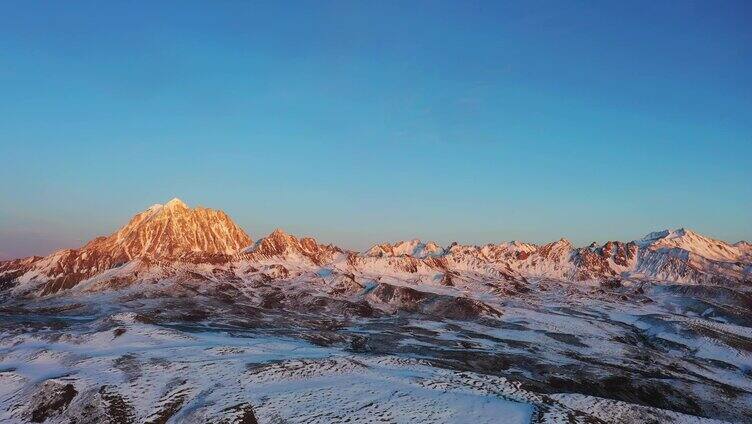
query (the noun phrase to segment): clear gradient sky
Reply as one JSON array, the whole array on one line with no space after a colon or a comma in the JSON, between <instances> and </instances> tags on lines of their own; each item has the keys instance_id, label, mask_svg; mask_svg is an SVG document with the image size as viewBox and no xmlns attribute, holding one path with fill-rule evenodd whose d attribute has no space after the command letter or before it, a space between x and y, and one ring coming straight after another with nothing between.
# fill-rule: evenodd
<instances>
[{"instance_id":1,"label":"clear gradient sky","mask_svg":"<svg viewBox=\"0 0 752 424\"><path fill-rule=\"evenodd\" d=\"M200 1L46 2L2 1L0 15L0 256L13 257L77 246L94 236L113 232L138 211L176 196L190 204L225 209L255 240L276 228L361 250L375 242L412 238L479 243L516 239L539 242L566 237L578 244L611 239L635 239L655 229L684 226L729 241L752 238L752 1L588 1L451 2L431 1L320 1L300 2Z\"/></svg>"}]
</instances>

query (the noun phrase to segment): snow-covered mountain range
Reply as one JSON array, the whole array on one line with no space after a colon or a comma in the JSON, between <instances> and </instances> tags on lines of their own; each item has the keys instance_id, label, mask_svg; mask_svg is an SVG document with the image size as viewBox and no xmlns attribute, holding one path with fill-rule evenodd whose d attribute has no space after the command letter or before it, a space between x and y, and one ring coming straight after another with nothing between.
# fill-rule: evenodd
<instances>
[{"instance_id":1,"label":"snow-covered mountain range","mask_svg":"<svg viewBox=\"0 0 752 424\"><path fill-rule=\"evenodd\" d=\"M317 275L322 270L330 274L377 279L389 276L427 285L472 287L473 283L525 282L531 279L553 279L577 282L634 280L661 282L730 284L752 282L752 247L746 241L733 244L703 236L687 229L654 232L641 239L627 242L611 241L599 246L576 247L564 239L542 245L514 241L480 246L453 243L445 248L435 243L416 240L379 244L361 253L321 244L311 238L297 238L279 229L255 242L223 212L199 207L191 209L177 198L162 205L155 205L135 215L130 222L110 236L96 238L81 248L60 250L46 257L36 257L0 262L0 286L16 295L33 296L53 294L80 286L104 288L108 286L117 287L155 278L162 278L190 273L196 278L214 278L206 269L231 273L234 278L252 278L259 268L268 269L261 272L266 278L287 278L308 274Z\"/></svg>"},{"instance_id":2,"label":"snow-covered mountain range","mask_svg":"<svg viewBox=\"0 0 752 424\"><path fill-rule=\"evenodd\" d=\"M752 422L752 245L746 242L731 244L683 229L654 232L641 239L578 247L564 239L541 245L516 241L478 246L453 243L447 246L415 240L379 244L361 253L276 231L254 241L222 211L190 207L175 199L140 212L114 234L47 255L0 262L0 422L108 423L320 423L343 422L432 423L691 423Z\"/></svg>"}]
</instances>

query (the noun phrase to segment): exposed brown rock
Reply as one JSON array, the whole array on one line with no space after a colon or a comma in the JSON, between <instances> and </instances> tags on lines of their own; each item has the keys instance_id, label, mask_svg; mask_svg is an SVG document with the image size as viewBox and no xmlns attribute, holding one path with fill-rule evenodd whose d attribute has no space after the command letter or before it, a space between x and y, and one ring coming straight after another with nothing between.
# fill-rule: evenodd
<instances>
[{"instance_id":1,"label":"exposed brown rock","mask_svg":"<svg viewBox=\"0 0 752 424\"><path fill-rule=\"evenodd\" d=\"M62 250L44 258L33 257L22 260L0 262L0 288L24 273L37 270L35 278L42 280L41 294L45 295L72 288L82 281L110 269L115 268L137 258L159 263L180 261L217 264L229 262L235 253L249 245L252 240L224 212L200 207L191 209L178 199L174 199L164 205L155 205L133 217L128 224L110 236L95 238L81 248ZM10 272L2 273L5 268Z\"/></svg>"},{"instance_id":2,"label":"exposed brown rock","mask_svg":"<svg viewBox=\"0 0 752 424\"><path fill-rule=\"evenodd\" d=\"M315 239L307 237L300 239L286 233L282 229L277 229L267 236L260 240L253 246L247 249L241 257L248 260L260 260L274 258L281 258L297 256L308 260L316 265L321 265L331 260L336 253L342 253L342 250L332 245L323 245L318 243Z\"/></svg>"}]
</instances>

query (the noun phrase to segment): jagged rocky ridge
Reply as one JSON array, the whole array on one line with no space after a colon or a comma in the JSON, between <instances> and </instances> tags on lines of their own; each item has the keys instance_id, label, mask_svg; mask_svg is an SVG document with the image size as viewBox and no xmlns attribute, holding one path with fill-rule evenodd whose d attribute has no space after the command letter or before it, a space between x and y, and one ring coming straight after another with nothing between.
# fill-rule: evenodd
<instances>
[{"instance_id":1,"label":"jagged rocky ridge","mask_svg":"<svg viewBox=\"0 0 752 424\"><path fill-rule=\"evenodd\" d=\"M123 229L79 248L0 263L0 420L7 422L334 422L340 420L398 422L458 422L471 416L473 422L593 423L702 422L752 422L752 293L749 244L716 241L684 229L652 233L640 240L576 247L564 239L544 245L514 242L476 246L453 243L445 247L416 240L378 245L361 254L277 231L254 242L222 212L189 207L175 200L139 213Z\"/></svg>"},{"instance_id":2,"label":"jagged rocky ridge","mask_svg":"<svg viewBox=\"0 0 752 424\"><path fill-rule=\"evenodd\" d=\"M160 278L185 272L191 265L212 264L224 273L231 272L237 278L247 278L242 272L265 268L265 278L287 278L293 274L317 273L322 270L346 278L350 276L377 280L381 277L392 276L427 285L448 286L465 285L470 288L471 283L524 282L530 279L553 279L577 282L588 281L615 282L626 280L678 283L743 284L752 280L752 249L747 242L732 244L702 236L686 229L651 233L643 239L629 242L610 241L600 246L576 247L564 239L544 245L510 242L480 246L452 244L445 249L432 242L424 243L418 240L376 245L364 253L352 252L330 245L323 245L311 238L298 238L278 230L252 244L251 238L223 212L199 207L192 210L177 198L164 205L155 205L134 216L129 223L110 236L96 238L81 248L61 250L46 257L36 257L0 262L0 289L24 296L42 296L60 292L80 285L106 287L108 279L115 288L143 279Z\"/></svg>"}]
</instances>

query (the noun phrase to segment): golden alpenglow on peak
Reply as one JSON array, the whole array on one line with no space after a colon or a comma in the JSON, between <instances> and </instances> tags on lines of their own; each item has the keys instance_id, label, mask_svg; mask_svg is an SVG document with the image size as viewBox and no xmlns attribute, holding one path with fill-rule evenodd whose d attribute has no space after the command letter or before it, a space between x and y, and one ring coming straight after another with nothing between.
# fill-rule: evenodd
<instances>
[{"instance_id":1,"label":"golden alpenglow on peak","mask_svg":"<svg viewBox=\"0 0 752 424\"><path fill-rule=\"evenodd\" d=\"M189 207L180 199L176 197L175 197L165 204L164 207L169 208L174 208L189 209Z\"/></svg>"}]
</instances>

